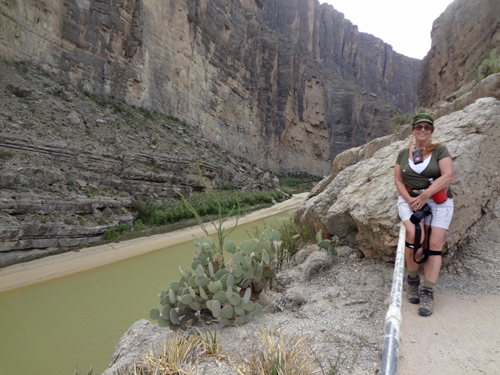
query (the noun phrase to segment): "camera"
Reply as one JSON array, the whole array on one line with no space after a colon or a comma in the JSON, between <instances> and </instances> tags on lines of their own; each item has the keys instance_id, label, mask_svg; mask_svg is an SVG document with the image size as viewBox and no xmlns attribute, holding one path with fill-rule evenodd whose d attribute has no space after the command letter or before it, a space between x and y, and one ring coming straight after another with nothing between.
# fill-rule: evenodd
<instances>
[{"instance_id":1,"label":"camera","mask_svg":"<svg viewBox=\"0 0 500 375\"><path fill-rule=\"evenodd\" d=\"M415 224L419 223L424 220L425 217L431 214L432 214L432 209L430 205L426 203L420 210L414 212L412 216L410 217L410 221Z\"/></svg>"},{"instance_id":2,"label":"camera","mask_svg":"<svg viewBox=\"0 0 500 375\"><path fill-rule=\"evenodd\" d=\"M422 150L417 150L412 153L413 157L414 164L419 164L423 162L424 160L422 152Z\"/></svg>"}]
</instances>

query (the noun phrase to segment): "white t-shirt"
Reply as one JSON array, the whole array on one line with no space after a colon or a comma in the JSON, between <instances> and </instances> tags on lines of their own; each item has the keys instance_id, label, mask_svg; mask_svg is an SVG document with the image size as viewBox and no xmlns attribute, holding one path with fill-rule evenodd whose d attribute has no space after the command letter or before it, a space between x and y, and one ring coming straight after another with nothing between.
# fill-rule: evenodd
<instances>
[{"instance_id":1,"label":"white t-shirt","mask_svg":"<svg viewBox=\"0 0 500 375\"><path fill-rule=\"evenodd\" d=\"M410 166L412 170L419 174L420 174L426 169L430 162L432 157L432 153L431 156L423 161L422 163L416 164L410 159L408 161Z\"/></svg>"}]
</instances>

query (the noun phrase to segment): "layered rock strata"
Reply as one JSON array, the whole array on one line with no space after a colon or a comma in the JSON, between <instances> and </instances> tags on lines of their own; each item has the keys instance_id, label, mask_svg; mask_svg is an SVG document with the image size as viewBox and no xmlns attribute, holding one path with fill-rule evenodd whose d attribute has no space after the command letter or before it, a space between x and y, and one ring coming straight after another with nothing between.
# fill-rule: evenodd
<instances>
[{"instance_id":1,"label":"layered rock strata","mask_svg":"<svg viewBox=\"0 0 500 375\"><path fill-rule=\"evenodd\" d=\"M39 249L46 249L46 253L56 252L75 247L88 246L101 240L105 231L123 224L131 227L137 215L136 202L147 196L159 205L166 198L176 197L175 189L187 195L206 189L197 172L198 164L207 184L214 188L221 188L229 183L242 189L259 184L228 164L224 167L201 161L193 157L180 157L142 153L127 153L116 155L89 151L65 145L37 143L14 139L4 135L0 143L0 150L39 159L48 161L39 165L20 165L16 160L0 163L0 267L14 262L19 258L29 258L32 254L39 254ZM57 169L43 164L57 164ZM268 183L270 187L272 181L269 176Z\"/></svg>"},{"instance_id":2,"label":"layered rock strata","mask_svg":"<svg viewBox=\"0 0 500 375\"><path fill-rule=\"evenodd\" d=\"M198 166L205 182L211 188L220 189L226 186L251 190L280 187L276 177L261 170L251 163L221 150L199 135L199 130L171 118L126 105L122 102L106 98L84 95L70 85L60 86L59 78L37 70L29 64L8 64L0 62L0 190L0 267L20 261L81 246L88 246L100 240L108 229L123 226L130 228L138 214L136 203L143 203L179 205L175 189L186 195L206 189L198 174Z\"/></svg>"},{"instance_id":3,"label":"layered rock strata","mask_svg":"<svg viewBox=\"0 0 500 375\"><path fill-rule=\"evenodd\" d=\"M133 0L125 2L62 0L48 2L10 0L2 2L0 21L3 30L0 36L0 56L11 59L36 61L49 71L62 71L77 88L103 95L113 95L130 103L174 116L197 128L204 137L237 155L253 161L261 167L278 172L302 171L317 175L328 174L333 158L342 151L389 133L390 117L401 111L411 112L416 106L415 92L421 61L400 55L378 38L361 32L331 6L312 0L301 1L277 0L262 2L250 0L167 0Z\"/></svg>"},{"instance_id":4,"label":"layered rock strata","mask_svg":"<svg viewBox=\"0 0 500 375\"><path fill-rule=\"evenodd\" d=\"M498 16L500 7L500 0L455 0L447 8L434 22L431 34L432 40L431 49L422 61L422 66L418 86L418 99L420 106L429 107L437 104L441 101L446 100L450 95L469 83L480 79L480 71L482 62L493 52L500 54L500 17Z\"/></svg>"},{"instance_id":5,"label":"layered rock strata","mask_svg":"<svg viewBox=\"0 0 500 375\"><path fill-rule=\"evenodd\" d=\"M324 190L312 197L299 207L294 217L295 222L300 225L309 226L314 231L322 230L326 236L337 235L345 242L359 249L369 258L380 257L384 259L393 259L398 241L400 221L396 204L398 195L394 183L394 165L398 152L408 144L410 138L394 142L376 152L372 156L347 167L338 173L329 184L323 184ZM444 249L452 253L460 242L474 237L479 228L486 227L498 222L500 206L500 176L497 171L500 161L500 157L496 150L500 141L500 102L493 98L482 98L464 109L438 119L435 124L433 139L445 143L453 159L455 179L452 184L455 208L453 220L444 240Z\"/></svg>"}]
</instances>

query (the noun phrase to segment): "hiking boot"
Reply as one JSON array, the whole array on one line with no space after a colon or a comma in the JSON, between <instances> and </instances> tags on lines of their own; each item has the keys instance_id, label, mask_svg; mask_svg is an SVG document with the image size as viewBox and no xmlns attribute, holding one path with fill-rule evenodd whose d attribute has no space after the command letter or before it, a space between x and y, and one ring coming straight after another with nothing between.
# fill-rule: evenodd
<instances>
[{"instance_id":1,"label":"hiking boot","mask_svg":"<svg viewBox=\"0 0 500 375\"><path fill-rule=\"evenodd\" d=\"M416 279L412 279L408 276L407 281L408 279L408 286L407 293L408 301L413 304L418 304L420 301L419 296L419 292L420 280L418 275Z\"/></svg>"},{"instance_id":2,"label":"hiking boot","mask_svg":"<svg viewBox=\"0 0 500 375\"><path fill-rule=\"evenodd\" d=\"M433 312L433 305L434 301L433 294L433 289L431 288L426 287L422 287L420 293L421 301L418 312L420 316L428 316L432 314Z\"/></svg>"}]
</instances>

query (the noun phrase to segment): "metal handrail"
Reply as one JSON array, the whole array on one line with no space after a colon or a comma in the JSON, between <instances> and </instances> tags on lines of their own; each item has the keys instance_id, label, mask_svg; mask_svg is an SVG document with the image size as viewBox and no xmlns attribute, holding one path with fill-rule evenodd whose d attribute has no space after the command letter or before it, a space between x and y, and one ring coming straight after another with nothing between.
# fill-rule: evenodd
<instances>
[{"instance_id":1,"label":"metal handrail","mask_svg":"<svg viewBox=\"0 0 500 375\"><path fill-rule=\"evenodd\" d=\"M390 305L386 315L385 324L385 336L380 375L396 375L397 373L399 354L399 345L402 323L402 316L401 309L402 297L403 279L405 260L405 240L406 232L404 224L401 224L395 264L392 285Z\"/></svg>"}]
</instances>

